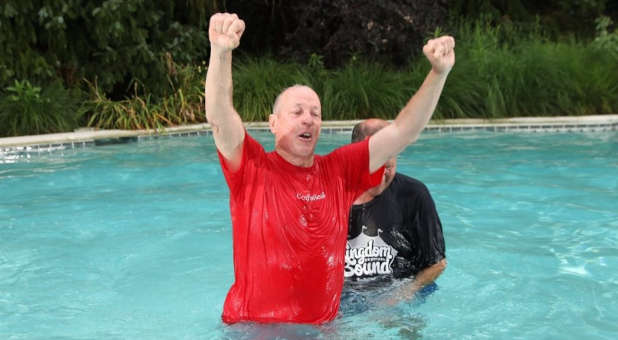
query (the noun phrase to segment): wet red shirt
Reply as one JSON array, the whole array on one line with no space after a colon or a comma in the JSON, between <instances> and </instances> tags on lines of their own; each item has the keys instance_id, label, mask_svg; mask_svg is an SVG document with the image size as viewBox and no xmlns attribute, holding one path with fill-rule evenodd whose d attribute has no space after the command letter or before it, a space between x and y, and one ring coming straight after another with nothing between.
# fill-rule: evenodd
<instances>
[{"instance_id":1,"label":"wet red shirt","mask_svg":"<svg viewBox=\"0 0 618 340\"><path fill-rule=\"evenodd\" d=\"M308 168L294 166L282 158L275 152L266 153L261 145L246 132L240 168L234 173L229 170L223 157L219 152L219 157L230 192L230 206L233 228L234 263L235 281L229 291L224 304L222 319L227 323L243 321L312 323L317 324L332 320L337 314L344 277L343 271L349 209L354 199L367 189L380 183L384 169L369 175L369 161L368 140L344 146L325 156L315 155L313 166Z\"/></svg>"}]
</instances>

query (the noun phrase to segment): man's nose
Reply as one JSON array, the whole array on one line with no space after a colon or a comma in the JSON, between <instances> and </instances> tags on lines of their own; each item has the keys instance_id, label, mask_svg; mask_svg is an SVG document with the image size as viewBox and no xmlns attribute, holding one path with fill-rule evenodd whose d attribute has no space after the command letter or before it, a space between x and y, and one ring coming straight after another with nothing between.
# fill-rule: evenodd
<instances>
[{"instance_id":1,"label":"man's nose","mask_svg":"<svg viewBox=\"0 0 618 340\"><path fill-rule=\"evenodd\" d=\"M310 112L306 111L304 111L302 117L302 123L305 124L309 125L313 124L313 118Z\"/></svg>"}]
</instances>

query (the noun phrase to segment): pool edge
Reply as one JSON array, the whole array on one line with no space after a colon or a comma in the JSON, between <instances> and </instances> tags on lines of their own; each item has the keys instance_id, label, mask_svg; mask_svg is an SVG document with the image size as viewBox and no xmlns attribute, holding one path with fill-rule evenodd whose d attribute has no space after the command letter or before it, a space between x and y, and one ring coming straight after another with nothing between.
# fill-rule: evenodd
<instances>
[{"instance_id":1,"label":"pool edge","mask_svg":"<svg viewBox=\"0 0 618 340\"><path fill-rule=\"evenodd\" d=\"M84 147L111 143L115 140L122 143L129 141L153 138L207 135L211 134L210 123L186 125L155 130L101 130L85 128L79 129L74 132L26 136L0 138L0 154L12 152L36 152L42 149L48 150ZM516 132L583 132L618 131L618 115L608 115L556 117L521 117L501 119L462 119L432 120L424 130L428 132L451 133L469 131ZM322 125L322 133L346 133L352 130L352 126L362 120L350 121L325 121ZM244 124L248 131L268 131L268 122L249 122Z\"/></svg>"}]
</instances>

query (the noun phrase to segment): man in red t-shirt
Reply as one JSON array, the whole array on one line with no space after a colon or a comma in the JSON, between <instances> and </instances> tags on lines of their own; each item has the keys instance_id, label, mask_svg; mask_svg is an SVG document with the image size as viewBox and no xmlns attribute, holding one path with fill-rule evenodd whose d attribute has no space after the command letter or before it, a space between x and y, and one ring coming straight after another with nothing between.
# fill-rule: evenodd
<instances>
[{"instance_id":1,"label":"man in red t-shirt","mask_svg":"<svg viewBox=\"0 0 618 340\"><path fill-rule=\"evenodd\" d=\"M211 51L206 81L206 111L226 181L230 190L230 207L233 230L235 280L225 300L222 318L227 324L242 321L316 323L331 321L337 314L343 281L343 271L349 208L354 199L367 189L380 183L383 175L383 164L416 140L433 113L448 74L454 64L454 39L446 36L429 41L422 50L433 66L421 87L398 115L394 122L365 141L344 146L325 156L313 154L321 128L321 104L318 95L309 87L296 85L284 90L276 100L268 122L275 137L275 151L267 153L245 130L240 117L234 108L232 97L232 52L239 44L245 25L235 14L219 13L211 16L209 28Z\"/></svg>"}]
</instances>

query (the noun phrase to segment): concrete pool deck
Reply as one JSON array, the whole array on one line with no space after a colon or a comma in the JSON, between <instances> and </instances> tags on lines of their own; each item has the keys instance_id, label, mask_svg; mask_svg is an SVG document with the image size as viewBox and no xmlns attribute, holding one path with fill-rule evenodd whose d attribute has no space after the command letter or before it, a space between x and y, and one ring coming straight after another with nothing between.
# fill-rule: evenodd
<instances>
[{"instance_id":1,"label":"concrete pool deck","mask_svg":"<svg viewBox=\"0 0 618 340\"><path fill-rule=\"evenodd\" d=\"M155 138L163 136L183 136L206 135L211 134L211 129L208 123L165 128L157 130L100 130L88 128L80 129L74 132L0 138L0 154L16 152L34 152L46 150L73 148L104 144L115 141ZM498 119L462 119L432 120L424 130L445 133L479 130L502 132L580 132L618 131L618 114L613 115L579 116L557 117L529 117ZM353 125L361 120L353 121L324 121L322 125L322 133L334 133L350 131ZM268 130L268 122L250 122L244 124L248 130Z\"/></svg>"}]
</instances>

